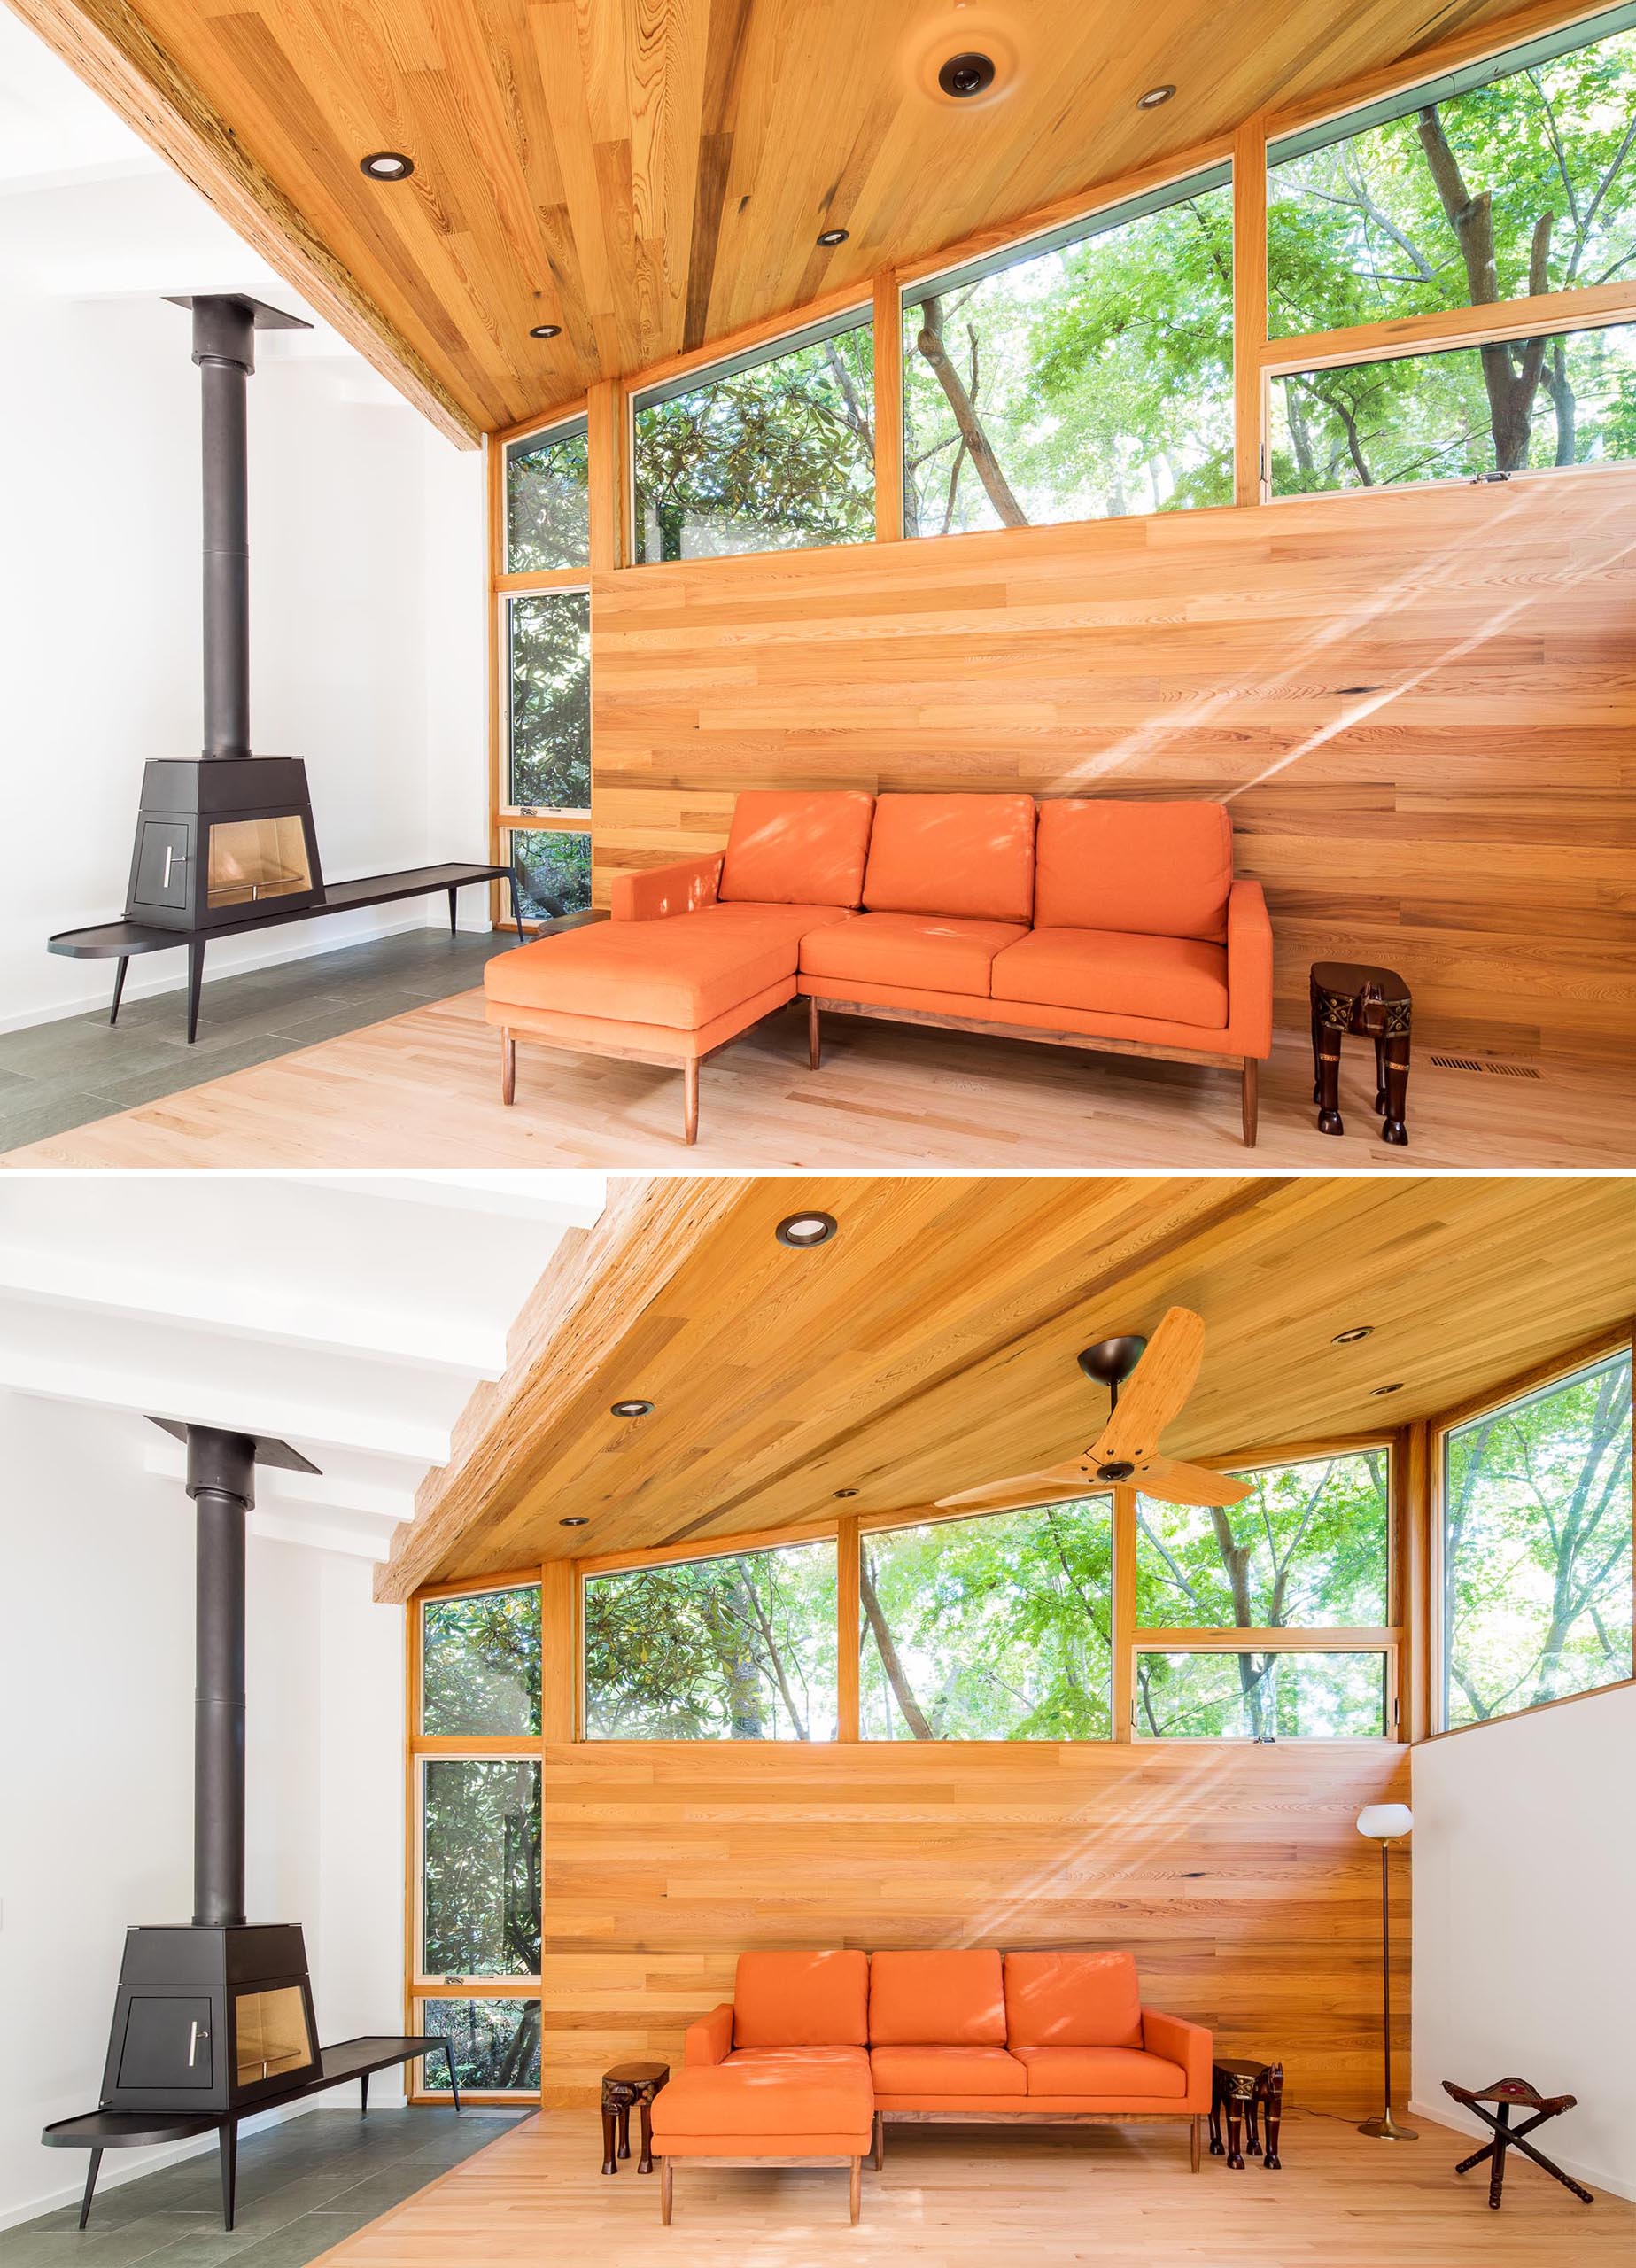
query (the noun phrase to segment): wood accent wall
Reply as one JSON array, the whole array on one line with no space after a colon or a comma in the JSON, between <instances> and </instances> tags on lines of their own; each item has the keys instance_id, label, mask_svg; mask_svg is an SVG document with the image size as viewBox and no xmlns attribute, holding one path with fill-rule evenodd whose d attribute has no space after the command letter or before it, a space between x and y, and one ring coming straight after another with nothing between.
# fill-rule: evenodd
<instances>
[{"instance_id":1,"label":"wood accent wall","mask_svg":"<svg viewBox=\"0 0 1636 2268\"><path fill-rule=\"evenodd\" d=\"M1403 973L1415 993L1417 1039L1514 1057L1617 1055L1636 1026L1636 470L1619 468L1115 521L650 567L594 579L593 680L598 902L617 874L720 846L738 789L779 786L1226 797L1234 814L1241 869L1264 881L1275 933L1280 1021L1305 1029L1307 965L1322 956L1377 960Z\"/></svg>"},{"instance_id":2,"label":"wood accent wall","mask_svg":"<svg viewBox=\"0 0 1636 2268\"><path fill-rule=\"evenodd\" d=\"M547 1745L544 1782L543 2097L547 2105L587 2105L605 2067L637 2054L679 2063L686 2025L731 1992L737 1953L750 1946L1128 1946L1136 1953L1148 2001L1214 2027L1221 2047L1283 2057L1291 2101L1360 2117L1375 2108L1379 2089L1379 1874L1376 1849L1354 1829L1364 1803L1408 1799L1409 1750L1393 1744L972 1745ZM1407 1856L1394 1852L1395 2041L1407 2071L1409 1925Z\"/></svg>"}]
</instances>

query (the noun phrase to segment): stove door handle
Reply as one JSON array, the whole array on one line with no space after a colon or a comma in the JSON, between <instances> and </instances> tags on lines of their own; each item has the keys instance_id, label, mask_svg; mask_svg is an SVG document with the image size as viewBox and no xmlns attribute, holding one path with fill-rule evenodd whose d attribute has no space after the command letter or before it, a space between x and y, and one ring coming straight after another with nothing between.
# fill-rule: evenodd
<instances>
[{"instance_id":1,"label":"stove door handle","mask_svg":"<svg viewBox=\"0 0 1636 2268\"><path fill-rule=\"evenodd\" d=\"M190 2042L187 2062L189 2070L194 2068L199 2032L198 2023L196 2019L190 2023Z\"/></svg>"}]
</instances>

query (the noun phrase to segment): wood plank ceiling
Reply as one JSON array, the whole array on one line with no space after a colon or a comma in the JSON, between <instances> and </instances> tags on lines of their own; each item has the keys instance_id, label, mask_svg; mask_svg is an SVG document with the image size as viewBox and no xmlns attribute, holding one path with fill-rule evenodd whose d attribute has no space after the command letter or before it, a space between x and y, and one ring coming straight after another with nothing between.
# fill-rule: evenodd
<instances>
[{"instance_id":1,"label":"wood plank ceiling","mask_svg":"<svg viewBox=\"0 0 1636 2268\"><path fill-rule=\"evenodd\" d=\"M472 1404L449 1466L428 1478L381 1585L393 1597L435 1579L823 1519L840 1509L865 1514L920 1507L955 1489L1071 1456L1097 1434L1105 1406L1074 1361L1081 1347L1113 1332L1149 1331L1172 1301L1195 1306L1206 1320L1206 1355L1196 1392L1164 1444L1172 1454L1201 1457L1398 1425L1440 1413L1599 1332L1630 1326L1636 1183L1617 1179L802 1178L616 1184L600 1227L543 1282L514 1332L508 1374ZM833 1213L840 1233L822 1248L795 1252L775 1239L779 1219L806 1206ZM616 1420L609 1404L626 1396L652 1400L651 1417ZM1337 1348L1335 1333L1370 1324L1363 1342Z\"/></svg>"},{"instance_id":2,"label":"wood plank ceiling","mask_svg":"<svg viewBox=\"0 0 1636 2268\"><path fill-rule=\"evenodd\" d=\"M399 377L431 415L449 402L475 427L492 431L577 399L593 381L626 374L855 283L865 299L870 276L1230 131L1251 113L1318 94L1460 31L1515 15L1516 0L1243 0L1229 12L1198 0L12 0L21 13L245 226L248 203L261 204L344 328L349 296L364 326L401 346ZM1002 62L993 96L963 104L936 91L937 65L974 47ZM360 159L384 147L413 157L414 178L392 186L366 180ZM1151 113L1136 108L1144 89L1173 82L1175 98ZM850 239L835 252L817 246L818 231L839 225ZM547 322L562 327L552 342L528 336Z\"/></svg>"}]
</instances>

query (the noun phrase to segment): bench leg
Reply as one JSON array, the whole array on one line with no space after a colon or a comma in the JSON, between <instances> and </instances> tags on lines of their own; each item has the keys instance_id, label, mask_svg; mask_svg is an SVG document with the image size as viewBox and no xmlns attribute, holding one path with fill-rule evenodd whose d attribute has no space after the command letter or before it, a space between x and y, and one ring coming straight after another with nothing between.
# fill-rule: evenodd
<instances>
[{"instance_id":1,"label":"bench leg","mask_svg":"<svg viewBox=\"0 0 1636 2268\"><path fill-rule=\"evenodd\" d=\"M366 2072L361 2076L361 2117L367 2117L369 2079L369 2074Z\"/></svg>"},{"instance_id":2,"label":"bench leg","mask_svg":"<svg viewBox=\"0 0 1636 2268\"><path fill-rule=\"evenodd\" d=\"M673 2178L672 2171L673 2161L668 2156L661 2161L660 2198L662 2225L671 2225L672 2215Z\"/></svg>"},{"instance_id":3,"label":"bench leg","mask_svg":"<svg viewBox=\"0 0 1636 2268\"><path fill-rule=\"evenodd\" d=\"M526 943L521 913L516 870L514 866L508 876L509 888L512 920L516 931L518 945Z\"/></svg>"},{"instance_id":4,"label":"bench leg","mask_svg":"<svg viewBox=\"0 0 1636 2268\"><path fill-rule=\"evenodd\" d=\"M458 2078L452 2041L446 2038L442 2042L446 2063L454 2110L458 2117L461 2114L461 2104Z\"/></svg>"},{"instance_id":5,"label":"bench leg","mask_svg":"<svg viewBox=\"0 0 1636 2268\"><path fill-rule=\"evenodd\" d=\"M503 1106L512 1106L515 1099L516 1072L516 1042L509 1030L501 1029L501 1098Z\"/></svg>"},{"instance_id":6,"label":"bench leg","mask_svg":"<svg viewBox=\"0 0 1636 2268\"><path fill-rule=\"evenodd\" d=\"M1201 2170L1203 2115L1195 2115L1190 2121L1190 2165L1192 2172L1197 2173Z\"/></svg>"},{"instance_id":7,"label":"bench leg","mask_svg":"<svg viewBox=\"0 0 1636 2268\"><path fill-rule=\"evenodd\" d=\"M224 2230L230 2233L234 2227L235 2210L236 2143L236 2121L229 2117L221 2129L219 2140L223 2222Z\"/></svg>"},{"instance_id":8,"label":"bench leg","mask_svg":"<svg viewBox=\"0 0 1636 2268\"><path fill-rule=\"evenodd\" d=\"M1244 1058L1242 1070L1242 1112L1243 1137L1245 1146L1256 1146L1259 1119L1259 1062L1257 1059Z\"/></svg>"},{"instance_id":9,"label":"bench leg","mask_svg":"<svg viewBox=\"0 0 1636 2268\"><path fill-rule=\"evenodd\" d=\"M200 936L189 939L188 1010L187 1014L187 1041L190 1045L196 1038L205 948L205 939Z\"/></svg>"},{"instance_id":10,"label":"bench leg","mask_svg":"<svg viewBox=\"0 0 1636 2268\"><path fill-rule=\"evenodd\" d=\"M90 2149L89 2160L78 2225L81 2231L87 2226L103 2151L100 2147Z\"/></svg>"},{"instance_id":11,"label":"bench leg","mask_svg":"<svg viewBox=\"0 0 1636 2268\"><path fill-rule=\"evenodd\" d=\"M820 1068L821 1051L820 1013L818 999L810 996L808 999L809 1068L815 1072Z\"/></svg>"},{"instance_id":12,"label":"bench leg","mask_svg":"<svg viewBox=\"0 0 1636 2268\"><path fill-rule=\"evenodd\" d=\"M854 2156L850 2162L849 2202L849 2221L852 2225L857 2225L860 2218L862 2156Z\"/></svg>"},{"instance_id":13,"label":"bench leg","mask_svg":"<svg viewBox=\"0 0 1636 2268\"><path fill-rule=\"evenodd\" d=\"M116 1024L128 965L128 956L122 955L118 959L109 1020L111 1026Z\"/></svg>"},{"instance_id":14,"label":"bench leg","mask_svg":"<svg viewBox=\"0 0 1636 2268\"><path fill-rule=\"evenodd\" d=\"M699 1108L699 1060L691 1058L683 1067L684 1083L684 1123L685 1141L687 1146L693 1146L696 1140Z\"/></svg>"},{"instance_id":15,"label":"bench leg","mask_svg":"<svg viewBox=\"0 0 1636 2268\"><path fill-rule=\"evenodd\" d=\"M450 935L455 935L457 927L456 917L456 903L457 892L455 887L450 887L447 893L448 899Z\"/></svg>"}]
</instances>

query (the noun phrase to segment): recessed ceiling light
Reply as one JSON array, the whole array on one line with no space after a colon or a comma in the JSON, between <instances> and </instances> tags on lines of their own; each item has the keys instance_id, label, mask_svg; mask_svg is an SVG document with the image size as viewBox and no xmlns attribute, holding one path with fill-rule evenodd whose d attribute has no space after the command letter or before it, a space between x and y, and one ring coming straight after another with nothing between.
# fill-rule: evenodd
<instances>
[{"instance_id":1,"label":"recessed ceiling light","mask_svg":"<svg viewBox=\"0 0 1636 2268\"><path fill-rule=\"evenodd\" d=\"M630 1398L617 1401L610 1406L610 1414L617 1418L629 1419L639 1418L651 1413L655 1406L651 1401L640 1398Z\"/></svg>"},{"instance_id":2,"label":"recessed ceiling light","mask_svg":"<svg viewBox=\"0 0 1636 2268\"><path fill-rule=\"evenodd\" d=\"M1402 1390L1404 1382L1400 1381L1380 1386L1371 1390L1372 1396L1378 1397L1388 1395Z\"/></svg>"},{"instance_id":3,"label":"recessed ceiling light","mask_svg":"<svg viewBox=\"0 0 1636 2268\"><path fill-rule=\"evenodd\" d=\"M834 1493L834 1497L838 1499L851 1499L856 1497L858 1492L856 1488L848 1487L836 1489Z\"/></svg>"},{"instance_id":4,"label":"recessed ceiling light","mask_svg":"<svg viewBox=\"0 0 1636 2268\"><path fill-rule=\"evenodd\" d=\"M950 58L938 71L938 85L944 93L957 99L969 99L986 91L993 82L996 74L994 62L988 55L967 50Z\"/></svg>"},{"instance_id":5,"label":"recessed ceiling light","mask_svg":"<svg viewBox=\"0 0 1636 2268\"><path fill-rule=\"evenodd\" d=\"M399 151L383 151L368 154L361 161L361 169L368 179L384 183L402 181L409 177L415 171L414 161L407 155Z\"/></svg>"},{"instance_id":6,"label":"recessed ceiling light","mask_svg":"<svg viewBox=\"0 0 1636 2268\"><path fill-rule=\"evenodd\" d=\"M560 335L561 326L551 323L543 323L530 328L529 337L539 339L551 339Z\"/></svg>"},{"instance_id":7,"label":"recessed ceiling light","mask_svg":"<svg viewBox=\"0 0 1636 2268\"><path fill-rule=\"evenodd\" d=\"M816 240L818 245L826 248L834 248L849 240L849 231L842 228L832 228L820 232Z\"/></svg>"},{"instance_id":8,"label":"recessed ceiling light","mask_svg":"<svg viewBox=\"0 0 1636 2268\"><path fill-rule=\"evenodd\" d=\"M1138 98L1136 107L1145 111L1153 110L1162 105L1175 96L1177 88L1173 84L1164 84L1151 88L1142 94Z\"/></svg>"},{"instance_id":9,"label":"recessed ceiling light","mask_svg":"<svg viewBox=\"0 0 1636 2268\"><path fill-rule=\"evenodd\" d=\"M1354 1326L1334 1334L1331 1343L1338 1346L1357 1343L1372 1335L1374 1326Z\"/></svg>"},{"instance_id":10,"label":"recessed ceiling light","mask_svg":"<svg viewBox=\"0 0 1636 2268\"><path fill-rule=\"evenodd\" d=\"M573 1528L580 1527L588 1524L587 1516L568 1516L560 1519L559 1524L565 1527Z\"/></svg>"},{"instance_id":11,"label":"recessed ceiling light","mask_svg":"<svg viewBox=\"0 0 1636 2268\"><path fill-rule=\"evenodd\" d=\"M798 1213L779 1222L775 1233L778 1240L787 1247L798 1249L812 1248L831 1239L837 1232L837 1223L834 1217L825 1213L813 1211Z\"/></svg>"}]
</instances>

